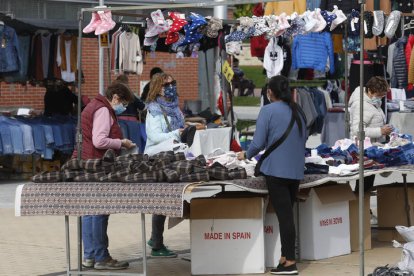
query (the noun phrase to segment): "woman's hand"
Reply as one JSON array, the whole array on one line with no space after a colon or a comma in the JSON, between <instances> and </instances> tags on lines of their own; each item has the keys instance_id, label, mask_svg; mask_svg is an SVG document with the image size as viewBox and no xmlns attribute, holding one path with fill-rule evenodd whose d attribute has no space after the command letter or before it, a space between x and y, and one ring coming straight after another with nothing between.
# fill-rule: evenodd
<instances>
[{"instance_id":1,"label":"woman's hand","mask_svg":"<svg viewBox=\"0 0 414 276\"><path fill-rule=\"evenodd\" d=\"M122 139L121 142L121 146L126 148L128 149L132 148L136 146L136 144L134 144L131 140L127 139Z\"/></svg>"},{"instance_id":2,"label":"woman's hand","mask_svg":"<svg viewBox=\"0 0 414 276\"><path fill-rule=\"evenodd\" d=\"M384 135L388 135L393 131L393 127L389 125L383 125L385 126L381 127L381 134Z\"/></svg>"},{"instance_id":3,"label":"woman's hand","mask_svg":"<svg viewBox=\"0 0 414 276\"><path fill-rule=\"evenodd\" d=\"M238 151L237 156L238 160L242 160L246 159L245 154L245 152L243 151L239 152Z\"/></svg>"}]
</instances>

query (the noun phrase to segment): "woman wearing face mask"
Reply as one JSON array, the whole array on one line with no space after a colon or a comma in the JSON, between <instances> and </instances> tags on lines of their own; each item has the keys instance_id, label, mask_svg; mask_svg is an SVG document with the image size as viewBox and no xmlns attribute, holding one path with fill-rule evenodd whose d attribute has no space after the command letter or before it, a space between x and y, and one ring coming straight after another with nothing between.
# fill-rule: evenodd
<instances>
[{"instance_id":1,"label":"woman wearing face mask","mask_svg":"<svg viewBox=\"0 0 414 276\"><path fill-rule=\"evenodd\" d=\"M122 139L121 129L118 124L116 115L120 114L125 110L125 106L133 100L133 96L128 87L121 83L114 83L107 88L105 96L99 95L88 104L84 109L81 116L82 140L82 159L93 159L102 158L107 149L114 149L117 153L122 147L131 148L135 146L129 139ZM128 262L122 262L112 259L108 251L108 240L107 231L109 215L92 215L82 217L82 237L84 245L84 255L83 266L89 268L114 270L128 268ZM72 156L76 158L77 154L76 150Z\"/></svg>"},{"instance_id":2,"label":"woman wearing face mask","mask_svg":"<svg viewBox=\"0 0 414 276\"><path fill-rule=\"evenodd\" d=\"M389 88L388 84L384 78L375 76L367 82L363 96L363 121L365 136L370 138L371 142L385 142L386 138L393 130L392 126L386 124L386 117L381 107L382 100L386 95ZM360 118L360 87L357 87L352 94L349 101L351 127L350 128L350 137L358 137ZM368 191L373 187L374 183L375 175L364 177L364 191ZM358 192L358 181L354 192Z\"/></svg>"},{"instance_id":3,"label":"woman wearing face mask","mask_svg":"<svg viewBox=\"0 0 414 276\"><path fill-rule=\"evenodd\" d=\"M389 88L388 84L384 78L375 76L373 77L367 82L363 98L363 123L366 137L370 137L371 142L384 142L386 137L384 137L392 132L392 126L386 124L386 118L381 106L382 100L386 95ZM352 94L349 101L351 124L351 137L357 137L359 132L360 112L360 87L357 87Z\"/></svg>"},{"instance_id":4,"label":"woman wearing face mask","mask_svg":"<svg viewBox=\"0 0 414 276\"><path fill-rule=\"evenodd\" d=\"M179 107L179 105L176 82L173 80L172 76L164 73L159 73L153 77L150 83L150 89L147 98L147 105L146 128L147 139L144 154L153 155L161 151L172 150L174 143L179 142L186 142L190 147L196 128L192 126L185 128L184 117ZM162 215L153 215L152 220L152 231L151 238L147 243L152 249L151 256L156 257L175 257L178 255L170 250L164 245L163 238L164 226L166 217Z\"/></svg>"},{"instance_id":5,"label":"woman wearing face mask","mask_svg":"<svg viewBox=\"0 0 414 276\"><path fill-rule=\"evenodd\" d=\"M191 147L196 129L194 126L185 127L184 117L179 107L179 102L178 98L176 81L171 77L173 76L163 73L161 73L154 76L155 77L151 80L149 93L147 97L147 104L146 129L147 139L144 154L153 155L161 151L172 150L174 143L179 142L187 143Z\"/></svg>"}]
</instances>

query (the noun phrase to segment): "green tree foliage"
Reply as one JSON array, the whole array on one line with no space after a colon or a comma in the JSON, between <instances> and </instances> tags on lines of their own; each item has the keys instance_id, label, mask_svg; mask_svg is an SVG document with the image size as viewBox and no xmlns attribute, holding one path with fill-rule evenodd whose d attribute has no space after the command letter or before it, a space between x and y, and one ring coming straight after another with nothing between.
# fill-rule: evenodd
<instances>
[{"instance_id":1,"label":"green tree foliage","mask_svg":"<svg viewBox=\"0 0 414 276\"><path fill-rule=\"evenodd\" d=\"M234 18L237 18L245 16L246 17L250 17L254 14L253 13L254 4L244 4L242 5L235 5L234 16Z\"/></svg>"}]
</instances>

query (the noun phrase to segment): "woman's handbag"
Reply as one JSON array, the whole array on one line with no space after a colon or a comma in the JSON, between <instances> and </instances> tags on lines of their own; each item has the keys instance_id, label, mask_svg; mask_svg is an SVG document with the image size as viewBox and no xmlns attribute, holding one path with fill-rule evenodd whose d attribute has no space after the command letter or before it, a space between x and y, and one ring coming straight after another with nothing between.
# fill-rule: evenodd
<instances>
[{"instance_id":1,"label":"woman's handbag","mask_svg":"<svg viewBox=\"0 0 414 276\"><path fill-rule=\"evenodd\" d=\"M282 144L289 134L293 126L294 122L293 111L292 114L290 122L284 134L273 144L269 147L261 157L257 163L255 167L254 176L257 177L261 175L263 175L260 170L260 168L264 159L268 157L267 156L281 144Z\"/></svg>"}]
</instances>

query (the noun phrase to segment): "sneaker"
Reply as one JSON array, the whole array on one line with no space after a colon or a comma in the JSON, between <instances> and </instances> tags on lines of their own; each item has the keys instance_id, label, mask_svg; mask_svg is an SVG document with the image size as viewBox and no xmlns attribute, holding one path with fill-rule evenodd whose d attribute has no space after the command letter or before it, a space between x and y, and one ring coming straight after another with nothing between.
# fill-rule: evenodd
<instances>
[{"instance_id":1,"label":"sneaker","mask_svg":"<svg viewBox=\"0 0 414 276\"><path fill-rule=\"evenodd\" d=\"M95 263L94 268L97 270L118 270L125 269L129 267L129 263L125 261L118 261L114 259L111 258L113 257L109 257L104 261Z\"/></svg>"},{"instance_id":2,"label":"sneaker","mask_svg":"<svg viewBox=\"0 0 414 276\"><path fill-rule=\"evenodd\" d=\"M156 257L171 258L177 257L177 254L170 250L164 246L162 246L164 247L158 250L152 249L151 254L152 257Z\"/></svg>"},{"instance_id":3,"label":"sneaker","mask_svg":"<svg viewBox=\"0 0 414 276\"><path fill-rule=\"evenodd\" d=\"M271 269L270 273L274 275L298 275L298 271L296 265L297 264L293 264L289 266L280 265L280 263L277 268L273 269Z\"/></svg>"},{"instance_id":4,"label":"sneaker","mask_svg":"<svg viewBox=\"0 0 414 276\"><path fill-rule=\"evenodd\" d=\"M153 241L151 238L149 241L148 239L147 245L152 248L153 246Z\"/></svg>"},{"instance_id":5,"label":"sneaker","mask_svg":"<svg viewBox=\"0 0 414 276\"><path fill-rule=\"evenodd\" d=\"M82 266L85 268L94 268L95 262L95 260L93 259L84 259L82 263Z\"/></svg>"}]
</instances>

